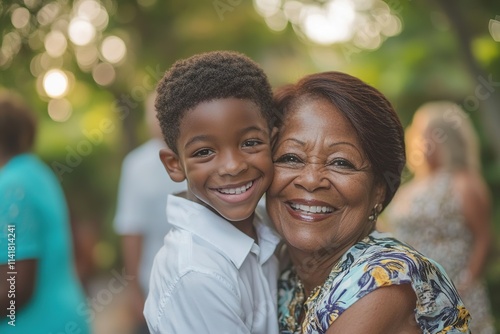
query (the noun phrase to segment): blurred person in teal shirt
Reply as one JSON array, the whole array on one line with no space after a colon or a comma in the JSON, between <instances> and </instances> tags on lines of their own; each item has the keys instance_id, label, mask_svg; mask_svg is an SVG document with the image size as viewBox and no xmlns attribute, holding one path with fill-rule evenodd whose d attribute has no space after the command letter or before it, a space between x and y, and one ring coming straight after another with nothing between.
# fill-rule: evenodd
<instances>
[{"instance_id":1,"label":"blurred person in teal shirt","mask_svg":"<svg viewBox=\"0 0 500 334\"><path fill-rule=\"evenodd\" d=\"M83 290L76 274L67 204L61 187L54 173L35 155L31 152L35 138L36 122L34 113L10 92L4 92L0 97L0 272L0 333L86 334L90 332L89 325L88 310Z\"/></svg>"}]
</instances>

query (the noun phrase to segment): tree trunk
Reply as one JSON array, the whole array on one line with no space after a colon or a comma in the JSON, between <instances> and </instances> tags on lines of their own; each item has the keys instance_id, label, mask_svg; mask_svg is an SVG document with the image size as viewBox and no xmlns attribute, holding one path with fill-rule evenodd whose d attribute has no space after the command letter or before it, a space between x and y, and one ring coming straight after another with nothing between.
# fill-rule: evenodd
<instances>
[{"instance_id":1,"label":"tree trunk","mask_svg":"<svg viewBox=\"0 0 500 334\"><path fill-rule=\"evenodd\" d=\"M456 1L444 0L436 0L449 20L456 33L465 65L473 82L474 91L469 96L465 97L462 107L468 112L479 112L479 116L494 154L495 163L500 163L500 96L499 92L500 88L500 77L494 77L492 73L485 73L472 53L471 47L472 37L461 14Z\"/></svg>"}]
</instances>

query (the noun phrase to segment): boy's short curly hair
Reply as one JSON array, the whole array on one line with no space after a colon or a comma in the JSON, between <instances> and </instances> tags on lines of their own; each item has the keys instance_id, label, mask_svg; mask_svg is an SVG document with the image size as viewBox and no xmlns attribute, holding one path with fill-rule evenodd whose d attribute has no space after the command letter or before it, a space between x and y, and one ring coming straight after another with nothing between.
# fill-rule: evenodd
<instances>
[{"instance_id":1,"label":"boy's short curly hair","mask_svg":"<svg viewBox=\"0 0 500 334\"><path fill-rule=\"evenodd\" d=\"M155 106L164 139L169 147L177 154L177 140L180 134L179 128L182 119L188 110L195 108L199 103L231 97L251 100L259 107L262 115L267 121L270 129L273 125L273 115L272 90L265 73L258 64L243 54L231 51L213 51L192 56L192 57L175 62L159 82L157 89L158 95L155 102Z\"/></svg>"}]
</instances>

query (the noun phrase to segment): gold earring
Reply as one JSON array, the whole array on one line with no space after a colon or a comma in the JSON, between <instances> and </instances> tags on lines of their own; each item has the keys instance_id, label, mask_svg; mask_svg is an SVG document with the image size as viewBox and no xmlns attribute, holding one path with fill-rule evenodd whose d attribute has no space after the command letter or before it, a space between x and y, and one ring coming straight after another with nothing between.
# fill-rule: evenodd
<instances>
[{"instance_id":1,"label":"gold earring","mask_svg":"<svg viewBox=\"0 0 500 334\"><path fill-rule=\"evenodd\" d=\"M381 203L377 203L372 210L372 211L369 217L368 218L369 222L376 222L377 219L379 214L380 214L383 208L383 206Z\"/></svg>"}]
</instances>

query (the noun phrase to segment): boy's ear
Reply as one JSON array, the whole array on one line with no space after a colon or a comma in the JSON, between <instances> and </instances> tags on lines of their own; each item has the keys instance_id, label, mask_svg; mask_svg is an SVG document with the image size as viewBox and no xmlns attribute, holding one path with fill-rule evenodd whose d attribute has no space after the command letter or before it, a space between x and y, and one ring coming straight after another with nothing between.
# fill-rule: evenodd
<instances>
[{"instance_id":1,"label":"boy's ear","mask_svg":"<svg viewBox=\"0 0 500 334\"><path fill-rule=\"evenodd\" d=\"M164 148L160 150L159 155L164 167L172 180L176 182L180 182L185 181L186 177L180 162L178 155L169 148Z\"/></svg>"},{"instance_id":2,"label":"boy's ear","mask_svg":"<svg viewBox=\"0 0 500 334\"><path fill-rule=\"evenodd\" d=\"M271 131L270 141L271 145L271 149L274 148L274 144L275 145L278 138L278 129L277 127L273 127Z\"/></svg>"}]
</instances>

